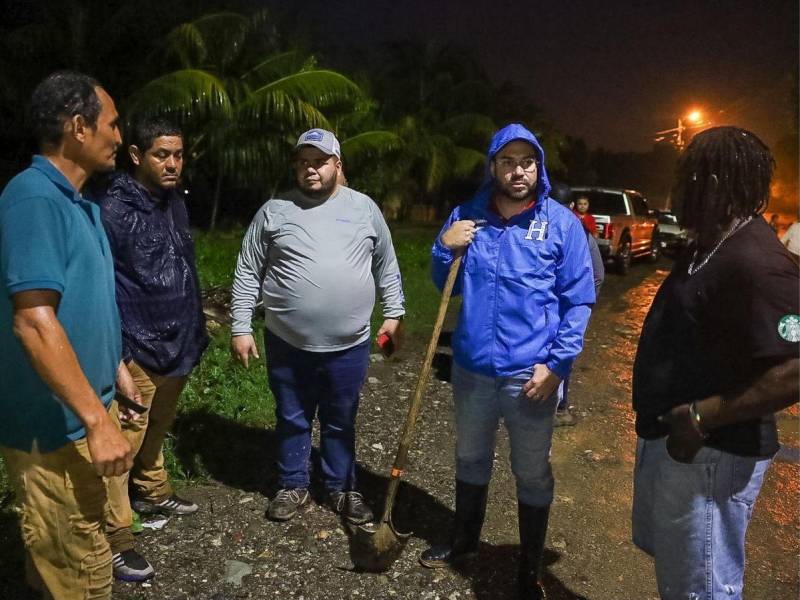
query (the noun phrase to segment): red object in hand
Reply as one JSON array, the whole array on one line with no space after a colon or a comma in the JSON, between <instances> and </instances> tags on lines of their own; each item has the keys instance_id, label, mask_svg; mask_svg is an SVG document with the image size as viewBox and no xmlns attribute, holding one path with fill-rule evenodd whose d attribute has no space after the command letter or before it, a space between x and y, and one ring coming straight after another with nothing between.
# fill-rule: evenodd
<instances>
[{"instance_id":1,"label":"red object in hand","mask_svg":"<svg viewBox=\"0 0 800 600\"><path fill-rule=\"evenodd\" d=\"M388 357L392 355L395 349L394 344L391 338L388 334L384 332L379 335L377 339L377 344L381 350L384 356Z\"/></svg>"}]
</instances>

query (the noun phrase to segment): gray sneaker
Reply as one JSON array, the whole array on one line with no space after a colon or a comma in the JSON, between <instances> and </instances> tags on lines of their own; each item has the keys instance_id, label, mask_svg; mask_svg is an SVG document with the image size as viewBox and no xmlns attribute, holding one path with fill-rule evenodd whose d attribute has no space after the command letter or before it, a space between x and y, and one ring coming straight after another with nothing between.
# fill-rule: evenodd
<instances>
[{"instance_id":1,"label":"gray sneaker","mask_svg":"<svg viewBox=\"0 0 800 600\"><path fill-rule=\"evenodd\" d=\"M270 520L279 521L286 521L294 517L299 509L301 507L308 502L310 497L307 489L289 489L283 488L278 491L270 502L267 512L267 516Z\"/></svg>"},{"instance_id":2,"label":"gray sneaker","mask_svg":"<svg viewBox=\"0 0 800 600\"><path fill-rule=\"evenodd\" d=\"M142 515L160 514L168 516L179 516L192 514L198 510L198 506L192 502L181 498L174 494L161 502L156 502L144 499L133 499L131 502L132 509Z\"/></svg>"},{"instance_id":3,"label":"gray sneaker","mask_svg":"<svg viewBox=\"0 0 800 600\"><path fill-rule=\"evenodd\" d=\"M113 554L112 559L113 577L118 580L130 582L144 582L154 577L154 570L147 560L134 550L130 549L120 553Z\"/></svg>"}]
</instances>

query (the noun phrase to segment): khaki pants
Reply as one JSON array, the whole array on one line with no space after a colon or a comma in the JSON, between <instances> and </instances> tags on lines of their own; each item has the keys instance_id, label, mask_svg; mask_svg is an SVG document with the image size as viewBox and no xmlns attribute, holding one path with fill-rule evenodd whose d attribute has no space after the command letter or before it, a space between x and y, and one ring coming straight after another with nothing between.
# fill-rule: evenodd
<instances>
[{"instance_id":1,"label":"khaki pants","mask_svg":"<svg viewBox=\"0 0 800 600\"><path fill-rule=\"evenodd\" d=\"M138 420L122 422L122 430L135 455L133 467L129 473L110 479L108 483L108 517L106 533L113 554L134 548L134 539L131 530L132 516L128 489L130 481L134 496L156 502L171 497L172 491L164 465L162 448L166 434L171 428L175 419L178 399L187 381L187 377L166 377L158 375L132 362L127 366L142 396L142 403L149 409Z\"/></svg>"},{"instance_id":2,"label":"khaki pants","mask_svg":"<svg viewBox=\"0 0 800 600\"><path fill-rule=\"evenodd\" d=\"M44 598L60 600L110 599L112 588L111 552L103 532L106 504L106 480L97 474L91 462L87 442L84 438L51 452L42 453L34 446L31 453L0 446L21 516L22 535L26 551L26 578L31 586L42 593ZM110 409L110 414L116 422L117 408L115 402Z\"/></svg>"}]
</instances>

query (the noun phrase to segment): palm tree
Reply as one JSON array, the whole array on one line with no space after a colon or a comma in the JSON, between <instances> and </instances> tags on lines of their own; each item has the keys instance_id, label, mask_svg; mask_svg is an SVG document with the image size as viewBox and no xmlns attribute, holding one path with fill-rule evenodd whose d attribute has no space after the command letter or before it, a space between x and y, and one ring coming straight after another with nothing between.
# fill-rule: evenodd
<instances>
[{"instance_id":1,"label":"palm tree","mask_svg":"<svg viewBox=\"0 0 800 600\"><path fill-rule=\"evenodd\" d=\"M412 204L428 204L438 213L457 195L468 193L460 188L473 188L480 179L485 163L485 149L496 126L488 111L492 101L492 85L470 55L452 46L436 44L395 43L388 46L372 76L376 95L385 101L377 110L378 118L393 124L390 128L403 140L403 151L394 155L381 173L383 181L391 188L386 193L402 204L404 214Z\"/></svg>"},{"instance_id":2,"label":"palm tree","mask_svg":"<svg viewBox=\"0 0 800 600\"><path fill-rule=\"evenodd\" d=\"M213 175L216 181L210 227L214 228L218 220L222 188L225 181L244 186L269 187L274 192L283 179L293 141L299 131L313 127L333 128L326 113L363 110L366 105L364 94L354 82L338 72L318 68L315 59L298 51L279 51L280 42L264 10L249 16L226 12L207 15L176 27L166 38L166 53L177 62L178 68L147 83L131 97L123 108L128 121L142 114L170 114L183 123L191 142L190 151L196 171L200 169Z\"/></svg>"},{"instance_id":3,"label":"palm tree","mask_svg":"<svg viewBox=\"0 0 800 600\"><path fill-rule=\"evenodd\" d=\"M375 95L386 100L379 110L384 119L396 123L395 129L404 141L407 151L403 159L412 163L406 165L407 176L401 184L406 200L433 204L440 213L447 203L473 191L485 167L485 152L492 135L501 123L522 122L537 134L545 150L548 167L560 168L559 147L561 136L552 129L537 109L526 88L513 84L495 84L477 63L473 53L451 46L431 42L424 44L404 42L390 45L380 59L374 75Z\"/></svg>"}]
</instances>

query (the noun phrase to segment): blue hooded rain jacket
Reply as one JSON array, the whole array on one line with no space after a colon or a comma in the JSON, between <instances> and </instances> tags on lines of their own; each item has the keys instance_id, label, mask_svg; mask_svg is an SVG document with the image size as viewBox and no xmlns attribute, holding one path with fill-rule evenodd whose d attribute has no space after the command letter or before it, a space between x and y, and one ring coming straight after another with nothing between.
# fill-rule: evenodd
<instances>
[{"instance_id":1,"label":"blue hooded rain jacket","mask_svg":"<svg viewBox=\"0 0 800 600\"><path fill-rule=\"evenodd\" d=\"M544 153L536 137L522 125L512 124L499 131L491 141L487 157L490 161L503 146L514 140L524 140L534 147L539 159L539 172L534 205L504 223L490 208L494 182L488 179L471 199L455 208L444 225L432 249L432 276L437 286L442 289L455 254L440 242L441 235L457 220L485 220L466 252L453 292L464 296L453 341L454 361L464 369L490 377L504 377L530 371L534 364L544 364L562 379L569 374L572 364L582 348L584 334L595 298L591 261L585 234L579 221L570 211L548 196L550 187L544 163Z\"/></svg>"}]
</instances>

